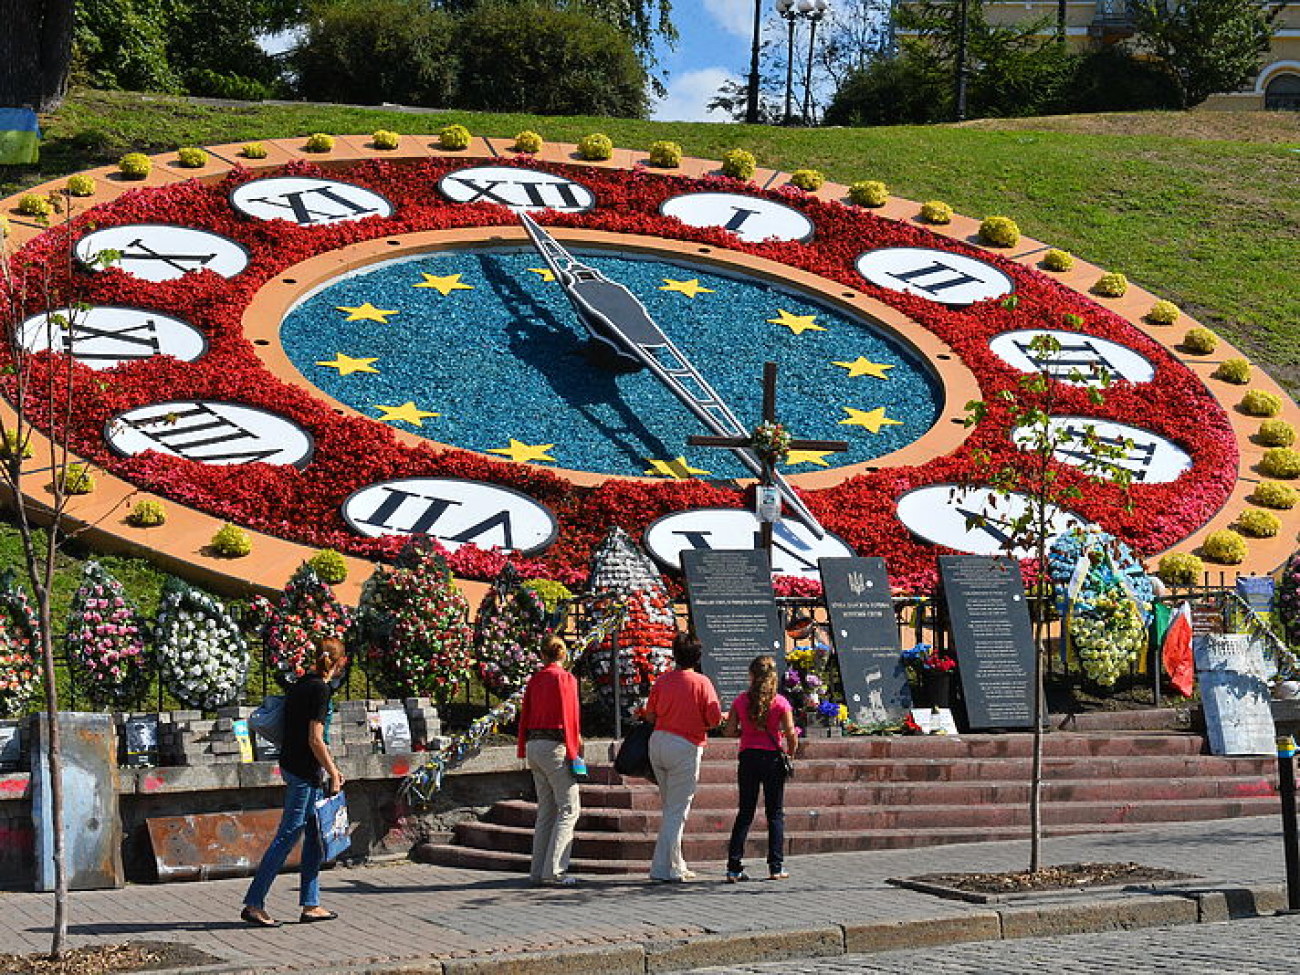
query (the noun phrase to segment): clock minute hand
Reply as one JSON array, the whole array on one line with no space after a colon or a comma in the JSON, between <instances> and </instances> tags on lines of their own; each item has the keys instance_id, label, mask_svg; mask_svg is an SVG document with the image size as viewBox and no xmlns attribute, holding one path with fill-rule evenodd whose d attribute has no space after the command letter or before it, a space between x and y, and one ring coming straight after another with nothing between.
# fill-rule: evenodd
<instances>
[{"instance_id":1,"label":"clock minute hand","mask_svg":"<svg viewBox=\"0 0 1300 975\"><path fill-rule=\"evenodd\" d=\"M601 272L578 261L525 212L519 215L528 235L563 289L579 318L595 340L614 352L618 359L646 368L715 435L726 437L746 437L749 432L701 374L652 319L642 303L626 287L605 277ZM825 536L824 528L779 472L771 471L772 480L799 520L819 539ZM763 463L749 448L736 448L731 451L755 477L763 477Z\"/></svg>"}]
</instances>

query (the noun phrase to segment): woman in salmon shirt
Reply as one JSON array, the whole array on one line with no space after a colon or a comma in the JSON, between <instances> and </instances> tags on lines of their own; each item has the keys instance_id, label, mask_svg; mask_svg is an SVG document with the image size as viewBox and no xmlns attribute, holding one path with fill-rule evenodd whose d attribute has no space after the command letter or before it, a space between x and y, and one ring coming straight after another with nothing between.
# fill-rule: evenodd
<instances>
[{"instance_id":1,"label":"woman in salmon shirt","mask_svg":"<svg viewBox=\"0 0 1300 975\"><path fill-rule=\"evenodd\" d=\"M674 639L673 652L676 669L656 679L642 714L656 725L649 744L650 760L661 795L663 814L649 877L657 882L678 883L695 878L682 856L682 838L688 813L697 787L702 751L709 730L721 723L723 716L716 690L710 680L698 671L703 651L698 640L682 632Z\"/></svg>"},{"instance_id":2,"label":"woman in salmon shirt","mask_svg":"<svg viewBox=\"0 0 1300 975\"><path fill-rule=\"evenodd\" d=\"M570 762L582 753L577 679L562 666L568 656L565 644L559 638L551 637L542 644L541 653L544 666L528 680L520 712L517 755L526 759L533 776L537 795L537 808L530 874L533 884L571 886L579 881L567 873L572 849L574 829L580 813L579 785L570 768Z\"/></svg>"}]
</instances>

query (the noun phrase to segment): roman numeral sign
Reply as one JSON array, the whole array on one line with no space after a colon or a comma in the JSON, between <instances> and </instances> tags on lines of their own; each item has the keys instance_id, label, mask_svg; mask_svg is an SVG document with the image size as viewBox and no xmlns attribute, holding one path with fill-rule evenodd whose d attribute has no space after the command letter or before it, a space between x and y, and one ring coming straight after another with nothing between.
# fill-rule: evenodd
<instances>
[{"instance_id":1,"label":"roman numeral sign","mask_svg":"<svg viewBox=\"0 0 1300 975\"><path fill-rule=\"evenodd\" d=\"M1043 372L1060 381L1083 386L1100 386L1106 374L1113 380L1123 379L1134 383L1149 382L1156 372L1149 361L1129 348L1112 341L1080 333L1052 330L1023 330L996 335L990 342L991 350L1010 365L1024 372ZM1055 337L1061 346L1059 353L1046 357L1032 347L1033 340L1044 333Z\"/></svg>"},{"instance_id":2,"label":"roman numeral sign","mask_svg":"<svg viewBox=\"0 0 1300 975\"><path fill-rule=\"evenodd\" d=\"M987 488L968 488L953 484L936 484L908 491L897 503L897 516L912 533L927 541L959 551L980 555L1003 555L1011 538L1011 523L1025 511L1030 502L1027 497L1014 493L1004 497ZM1066 511L1054 509L1049 514L1050 534L1054 535L1085 524L1081 518ZM1026 548L1016 548L1012 554L1019 558L1030 558L1034 554Z\"/></svg>"},{"instance_id":3,"label":"roman numeral sign","mask_svg":"<svg viewBox=\"0 0 1300 975\"><path fill-rule=\"evenodd\" d=\"M748 510L707 508L674 513L657 520L647 528L644 541L651 555L662 564L674 570L681 568L682 553L689 551L753 549L762 547L761 527L756 514ZM847 557L855 554L848 545L829 532L819 539L804 525L792 519L784 519L772 525L771 567L774 575L798 576L817 579L819 560L826 557Z\"/></svg>"},{"instance_id":4,"label":"roman numeral sign","mask_svg":"<svg viewBox=\"0 0 1300 975\"><path fill-rule=\"evenodd\" d=\"M80 239L75 246L75 256L85 265L98 268L98 262L106 252L116 252L119 256L113 265L137 278L154 282L173 280L191 272L206 269L228 278L233 277L246 268L249 258L242 245L216 233L168 224L134 224L106 228L89 233Z\"/></svg>"},{"instance_id":5,"label":"roman numeral sign","mask_svg":"<svg viewBox=\"0 0 1300 975\"><path fill-rule=\"evenodd\" d=\"M1006 273L981 260L941 250L925 248L894 247L871 250L859 255L856 262L857 271L869 282L883 288L916 295L945 305L962 306L1012 293L1015 283Z\"/></svg>"},{"instance_id":6,"label":"roman numeral sign","mask_svg":"<svg viewBox=\"0 0 1300 975\"><path fill-rule=\"evenodd\" d=\"M280 465L305 466L314 448L311 436L295 423L270 412L240 404L206 401L175 401L134 408L113 418L107 425L106 438L113 450L129 456L152 450L212 465L233 465L259 462Z\"/></svg>"},{"instance_id":7,"label":"roman numeral sign","mask_svg":"<svg viewBox=\"0 0 1300 975\"><path fill-rule=\"evenodd\" d=\"M232 190L229 197L232 207L241 213L259 220L287 219L303 226L320 225L359 220L372 216L389 217L395 209L386 198L371 190L341 180L290 176L282 176L255 180L241 185Z\"/></svg>"},{"instance_id":8,"label":"roman numeral sign","mask_svg":"<svg viewBox=\"0 0 1300 975\"><path fill-rule=\"evenodd\" d=\"M428 535L452 551L466 544L532 555L550 546L558 532L558 523L550 510L522 493L496 485L450 478L411 478L372 484L352 494L342 505L341 514L355 532L370 538L386 535Z\"/></svg>"},{"instance_id":9,"label":"roman numeral sign","mask_svg":"<svg viewBox=\"0 0 1300 975\"><path fill-rule=\"evenodd\" d=\"M184 361L196 361L207 349L206 339L197 329L180 319L135 308L96 306L88 309L65 308L29 317L19 327L19 342L30 352L53 350L72 356L84 365L97 370L108 369L123 363L165 354Z\"/></svg>"},{"instance_id":10,"label":"roman numeral sign","mask_svg":"<svg viewBox=\"0 0 1300 975\"><path fill-rule=\"evenodd\" d=\"M812 221L800 211L779 202L740 194L707 192L684 194L670 198L661 205L660 212L693 227L719 227L735 233L741 240L754 243L769 239L800 241L812 240L815 230Z\"/></svg>"},{"instance_id":11,"label":"roman numeral sign","mask_svg":"<svg viewBox=\"0 0 1300 975\"><path fill-rule=\"evenodd\" d=\"M1050 426L1068 440L1054 451L1055 457L1064 463L1082 467L1092 459L1087 447L1088 429L1100 444L1124 450L1123 456L1106 458L1101 464L1101 476L1107 476L1104 470L1127 471L1137 483L1162 483L1172 481L1192 466L1192 459L1186 452L1169 440L1148 430L1116 422L1075 416L1068 416L1049 419ZM1018 445L1025 447L1030 435L1024 428L1018 428L1012 434Z\"/></svg>"},{"instance_id":12,"label":"roman numeral sign","mask_svg":"<svg viewBox=\"0 0 1300 975\"><path fill-rule=\"evenodd\" d=\"M443 195L454 202L463 203L489 202L504 206L516 212L550 209L565 212L581 212L591 209L595 203L595 196L587 187L575 181L559 175L514 167L487 166L468 168L449 173L439 181L438 188Z\"/></svg>"}]
</instances>

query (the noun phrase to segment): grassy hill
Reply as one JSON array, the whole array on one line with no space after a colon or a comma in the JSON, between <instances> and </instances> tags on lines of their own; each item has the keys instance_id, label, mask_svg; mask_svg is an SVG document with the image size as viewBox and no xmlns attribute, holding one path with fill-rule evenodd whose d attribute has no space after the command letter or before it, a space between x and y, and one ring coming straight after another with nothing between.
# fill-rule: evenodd
<instances>
[{"instance_id":1,"label":"grassy hill","mask_svg":"<svg viewBox=\"0 0 1300 975\"><path fill-rule=\"evenodd\" d=\"M1178 304L1234 343L1297 394L1300 384L1300 127L1289 113L1157 113L982 121L956 126L804 129L718 124L371 109L325 105L221 103L138 93L76 91L58 114L44 120L46 139L40 166L0 170L0 196L42 180L113 161L129 150L162 151L183 146L304 135L312 132L367 133L382 127L405 133L429 133L452 121L464 123L473 133L508 137L528 127L555 141L575 141L594 130L607 133L617 145L639 148L669 137L691 155L712 158L739 146L754 152L761 164L787 170L815 166L834 180L883 179L898 196L945 200L967 216L1012 215L1025 232L1114 270Z\"/></svg>"}]
</instances>

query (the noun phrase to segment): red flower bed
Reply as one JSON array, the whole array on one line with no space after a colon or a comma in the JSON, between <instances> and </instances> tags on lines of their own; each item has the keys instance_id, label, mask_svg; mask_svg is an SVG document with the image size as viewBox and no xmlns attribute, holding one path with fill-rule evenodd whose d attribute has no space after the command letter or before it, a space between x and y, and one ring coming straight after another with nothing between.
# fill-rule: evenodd
<instances>
[{"instance_id":1,"label":"red flower bed","mask_svg":"<svg viewBox=\"0 0 1300 975\"><path fill-rule=\"evenodd\" d=\"M739 507L741 495L703 482L643 483L611 479L594 488L577 488L551 471L433 445L407 446L383 423L337 415L329 405L269 374L241 330L241 312L260 287L298 262L355 242L421 231L518 224L514 214L492 204L451 204L436 192L438 178L470 163L439 158L410 164L363 162L341 171L293 163L285 172L337 176L381 192L396 205L393 217L309 227L247 219L228 206L228 191L255 175L239 169L214 186L191 182L133 191L78 218L73 232L139 222L177 223L213 231L243 243L250 255L249 268L232 280L204 270L170 282L148 283L116 269L54 276L54 300L141 306L186 319L207 336L211 349L194 364L163 358L136 361L104 374L77 366L75 426L68 435L74 450L144 488L227 520L306 544L384 560L397 554L403 538L360 538L343 521L339 505L354 490L391 477L444 476L488 481L518 489L553 509L561 525L558 541L538 559L512 559L522 574L580 584L592 549L616 523L635 537L665 512L700 506ZM927 484L979 479L973 449L987 450L996 462L1019 453L1008 438L1009 418L995 396L1022 375L990 351L989 339L1001 332L1038 327L1075 331L1119 342L1146 357L1157 371L1150 383L1116 383L1098 408L1082 389L1064 388L1059 397L1070 413L1133 422L1170 439L1192 455L1194 466L1172 484L1134 484L1128 511L1117 488L1087 484L1076 469L1060 464L1061 474L1085 487L1076 509L1146 554L1168 547L1203 524L1226 501L1236 475L1237 447L1227 417L1206 388L1161 346L1125 320L1036 271L921 228L790 191L765 192L722 178L688 180L651 173L533 165L577 179L596 193L597 206L584 214L545 214L544 223L685 240L765 257L823 276L895 307L950 345L977 377L994 420L975 429L963 447L922 467L887 468L803 496L819 519L860 553L885 557L896 586L928 589L935 578L935 547L915 540L893 512L900 493ZM267 465L209 466L151 452L126 459L111 452L103 438L104 423L123 410L177 397L229 400L265 408L294 420L315 437L315 452L306 470ZM1020 302L1012 310L993 300L958 309L868 284L853 267L861 251L880 246L939 247L986 261L1011 276ZM691 228L657 212L663 200L684 192L722 189L772 197L804 211L817 225L812 242L744 244L723 230ZM18 252L15 269L34 283L62 264L68 246L62 229L47 232ZM507 558L467 545L448 557L460 576L491 580ZM33 293L23 313L35 314L46 306ZM1066 314L1081 316L1082 326L1065 325Z\"/></svg>"}]
</instances>

